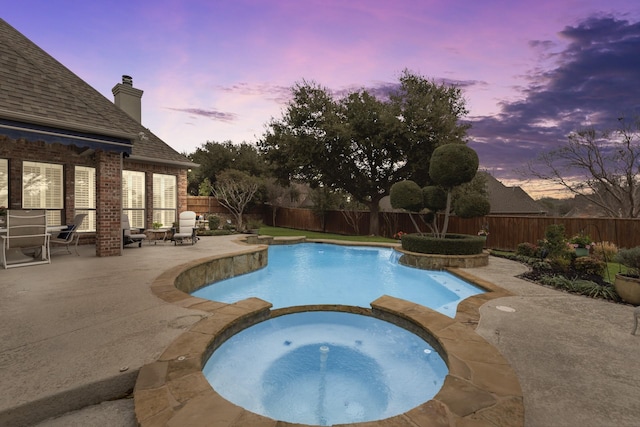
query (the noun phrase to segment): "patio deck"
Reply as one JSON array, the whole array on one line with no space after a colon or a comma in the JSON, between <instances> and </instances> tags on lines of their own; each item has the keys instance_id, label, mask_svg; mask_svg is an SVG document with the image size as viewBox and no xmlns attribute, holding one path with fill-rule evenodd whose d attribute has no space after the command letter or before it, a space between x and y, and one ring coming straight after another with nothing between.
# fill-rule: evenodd
<instances>
[{"instance_id":1,"label":"patio deck","mask_svg":"<svg viewBox=\"0 0 640 427\"><path fill-rule=\"evenodd\" d=\"M83 426L91 425L134 426L133 401L124 397L133 386L140 367L157 359L169 344L206 313L165 302L152 294L149 286L161 272L171 267L209 256L236 251L244 247L234 241L238 236L203 237L196 245L173 246L169 243L126 248L122 257L96 258L93 246L80 246L81 256L54 253L51 264L0 271L0 368L2 383L0 398L0 425ZM633 307L567 294L526 282L514 277L525 268L511 261L490 257L489 266L464 271L505 288L516 295L489 301L481 309L481 319L475 331L499 350L516 371L524 395L526 426L636 426L640 419L640 337L630 334L633 323ZM514 308L515 312L498 310L499 305Z\"/></svg>"}]
</instances>

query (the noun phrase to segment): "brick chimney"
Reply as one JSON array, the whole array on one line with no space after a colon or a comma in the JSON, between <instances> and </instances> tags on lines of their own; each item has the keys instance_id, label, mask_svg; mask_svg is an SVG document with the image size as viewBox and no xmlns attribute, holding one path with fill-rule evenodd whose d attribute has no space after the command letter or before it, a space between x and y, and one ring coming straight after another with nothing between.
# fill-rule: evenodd
<instances>
[{"instance_id":1,"label":"brick chimney","mask_svg":"<svg viewBox=\"0 0 640 427\"><path fill-rule=\"evenodd\" d=\"M122 82L115 85L112 90L115 105L120 108L141 124L141 99L143 91L133 87L132 81L132 77L127 75L122 75Z\"/></svg>"}]
</instances>

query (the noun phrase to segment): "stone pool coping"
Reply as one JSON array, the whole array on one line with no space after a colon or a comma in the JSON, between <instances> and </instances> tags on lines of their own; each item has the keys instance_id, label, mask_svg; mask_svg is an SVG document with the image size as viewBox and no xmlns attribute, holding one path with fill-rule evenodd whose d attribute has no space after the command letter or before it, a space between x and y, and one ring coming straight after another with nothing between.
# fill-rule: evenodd
<instances>
[{"instance_id":1,"label":"stone pool coping","mask_svg":"<svg viewBox=\"0 0 640 427\"><path fill-rule=\"evenodd\" d=\"M428 339L440 352L450 369L443 386L433 399L403 414L382 420L344 425L361 427L508 426L524 426L524 412L522 392L514 371L498 350L473 331L479 319L479 307L491 299L512 295L505 290L457 269L448 270L464 279L485 288L488 292L465 299L459 304L455 320L418 304L385 295L371 303L371 309L346 306L310 306L271 310L271 303L253 297L233 304L228 304L196 298L180 290L176 286L200 287L192 283L205 284L223 278L252 271L267 264L267 247L263 245L220 256L199 259L166 271L155 280L151 287L154 294L171 303L208 312L207 317L195 324L172 343L156 361L141 368L134 390L135 415L140 425L145 427L162 426L288 426L293 424L264 417L246 410L228 401L214 391L202 373L202 368L214 350L229 337L248 326L272 317L298 311L333 310L372 315L404 327Z\"/></svg>"}]
</instances>

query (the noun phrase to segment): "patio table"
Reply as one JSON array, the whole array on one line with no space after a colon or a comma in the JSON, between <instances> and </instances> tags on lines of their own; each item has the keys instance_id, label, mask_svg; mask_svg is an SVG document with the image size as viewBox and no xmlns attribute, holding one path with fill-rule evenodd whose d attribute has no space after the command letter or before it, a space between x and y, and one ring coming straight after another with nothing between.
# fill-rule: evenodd
<instances>
[{"instance_id":1,"label":"patio table","mask_svg":"<svg viewBox=\"0 0 640 427\"><path fill-rule=\"evenodd\" d=\"M159 240L164 243L167 239L170 228L161 228L159 229L148 229L144 230L144 234L146 234L150 245L153 240L155 246Z\"/></svg>"}]
</instances>

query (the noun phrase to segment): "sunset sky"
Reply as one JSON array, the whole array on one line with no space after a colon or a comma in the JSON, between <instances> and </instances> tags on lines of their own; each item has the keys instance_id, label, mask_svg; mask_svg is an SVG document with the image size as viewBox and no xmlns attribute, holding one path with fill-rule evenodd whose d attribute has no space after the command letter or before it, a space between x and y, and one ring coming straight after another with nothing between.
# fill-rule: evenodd
<instances>
[{"instance_id":1,"label":"sunset sky","mask_svg":"<svg viewBox=\"0 0 640 427\"><path fill-rule=\"evenodd\" d=\"M437 81L456 84L463 89L470 112L470 145L478 151L482 166L507 185L520 185L536 199L551 188L527 183L525 177L513 171L540 153L565 141L568 132L587 126L616 127L618 117L640 114L640 3L636 0L539 0L531 3L502 0L477 1L411 0L131 0L96 1L70 0L0 0L1 17L112 101L111 88L121 81L122 74L132 75L134 87L144 90L142 101L142 123L179 152L190 153L207 141L257 142L271 117L280 117L292 85L303 80L314 81L338 93L357 88L380 89L396 84L403 68Z\"/></svg>"}]
</instances>

